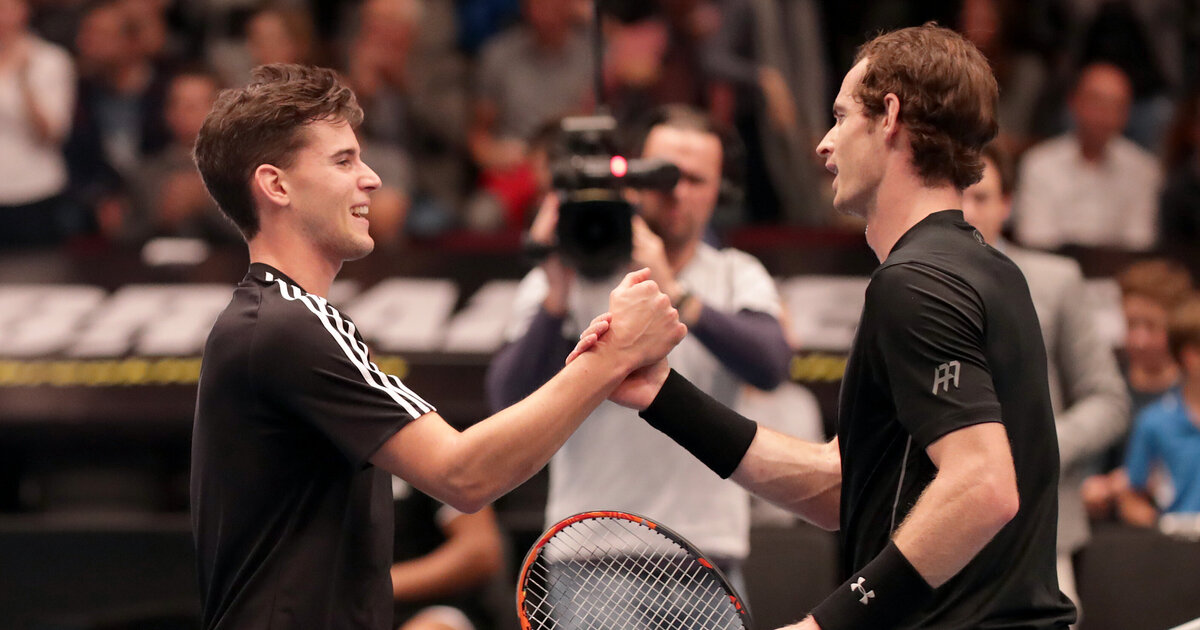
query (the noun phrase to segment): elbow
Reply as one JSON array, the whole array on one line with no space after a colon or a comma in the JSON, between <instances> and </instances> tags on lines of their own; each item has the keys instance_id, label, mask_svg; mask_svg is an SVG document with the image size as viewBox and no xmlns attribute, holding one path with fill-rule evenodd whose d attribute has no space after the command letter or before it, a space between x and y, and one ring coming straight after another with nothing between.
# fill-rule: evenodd
<instances>
[{"instance_id":1,"label":"elbow","mask_svg":"<svg viewBox=\"0 0 1200 630\"><path fill-rule=\"evenodd\" d=\"M1015 518L1020 508L1020 499L1014 476L1009 476L998 474L985 474L976 486L980 513L984 518L985 526L994 533L997 532Z\"/></svg>"},{"instance_id":2,"label":"elbow","mask_svg":"<svg viewBox=\"0 0 1200 630\"><path fill-rule=\"evenodd\" d=\"M491 503L482 494L468 489L453 492L447 495L446 503L456 510L465 514L475 514Z\"/></svg>"},{"instance_id":3,"label":"elbow","mask_svg":"<svg viewBox=\"0 0 1200 630\"><path fill-rule=\"evenodd\" d=\"M473 514L488 506L497 496L496 485L491 477L480 472L469 464L458 464L444 476L443 496L438 498L456 510L465 514Z\"/></svg>"}]
</instances>

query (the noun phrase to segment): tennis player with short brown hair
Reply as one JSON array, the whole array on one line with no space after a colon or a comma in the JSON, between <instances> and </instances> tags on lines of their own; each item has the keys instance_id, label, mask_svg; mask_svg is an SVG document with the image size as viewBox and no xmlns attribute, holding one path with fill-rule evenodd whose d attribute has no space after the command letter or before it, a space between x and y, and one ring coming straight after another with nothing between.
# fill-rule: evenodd
<instances>
[{"instance_id":1,"label":"tennis player with short brown hair","mask_svg":"<svg viewBox=\"0 0 1200 630\"><path fill-rule=\"evenodd\" d=\"M793 630L1017 628L1064 629L1075 619L1074 608L1057 585L1055 544L1059 458L1047 380L1045 350L1027 284L1019 269L962 218L962 190L981 177L981 150L995 134L996 84L983 55L958 34L932 24L884 34L864 46L833 104L835 123L817 148L834 177L834 207L867 220L866 239L881 262L867 289L864 309L842 383L838 437L828 444L807 443L758 426L716 403L675 373L650 378L642 371L613 394L614 401L641 409L642 416L723 475L821 525L842 530L840 569L845 582ZM586 333L577 351L603 346L603 320Z\"/></svg>"}]
</instances>

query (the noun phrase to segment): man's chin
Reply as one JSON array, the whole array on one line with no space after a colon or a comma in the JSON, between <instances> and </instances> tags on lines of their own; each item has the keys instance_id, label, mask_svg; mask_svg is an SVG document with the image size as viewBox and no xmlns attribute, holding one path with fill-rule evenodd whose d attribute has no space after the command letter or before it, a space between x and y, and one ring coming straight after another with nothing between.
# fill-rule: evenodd
<instances>
[{"instance_id":1,"label":"man's chin","mask_svg":"<svg viewBox=\"0 0 1200 630\"><path fill-rule=\"evenodd\" d=\"M345 261L351 261L363 258L370 254L375 249L375 241L369 236L365 236L362 240L355 243L355 247L349 250L344 258Z\"/></svg>"}]
</instances>

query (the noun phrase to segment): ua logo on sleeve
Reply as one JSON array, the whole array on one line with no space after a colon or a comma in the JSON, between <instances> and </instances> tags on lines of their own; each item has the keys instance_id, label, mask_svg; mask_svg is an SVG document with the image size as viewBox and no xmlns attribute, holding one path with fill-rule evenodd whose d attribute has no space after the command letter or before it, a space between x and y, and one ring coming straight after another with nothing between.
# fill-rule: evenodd
<instances>
[{"instance_id":1,"label":"ua logo on sleeve","mask_svg":"<svg viewBox=\"0 0 1200 630\"><path fill-rule=\"evenodd\" d=\"M935 395L939 393L939 388L948 393L952 384L957 389L959 385L960 362L956 360L939 365L935 370L935 375L932 392Z\"/></svg>"},{"instance_id":2,"label":"ua logo on sleeve","mask_svg":"<svg viewBox=\"0 0 1200 630\"><path fill-rule=\"evenodd\" d=\"M873 590L867 591L864 586L865 578L859 577L855 583L850 584L850 590L862 593L862 595L859 600L863 605L867 605L870 599L875 598L876 596Z\"/></svg>"}]
</instances>

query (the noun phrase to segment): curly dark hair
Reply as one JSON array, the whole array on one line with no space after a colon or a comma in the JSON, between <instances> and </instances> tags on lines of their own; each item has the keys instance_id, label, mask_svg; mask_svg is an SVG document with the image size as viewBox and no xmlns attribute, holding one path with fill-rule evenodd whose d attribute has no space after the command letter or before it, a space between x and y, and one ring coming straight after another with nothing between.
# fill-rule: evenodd
<instances>
[{"instance_id":1,"label":"curly dark hair","mask_svg":"<svg viewBox=\"0 0 1200 630\"><path fill-rule=\"evenodd\" d=\"M939 185L950 182L960 191L979 181L983 174L982 148L996 136L998 129L996 115L998 96L997 82L987 60L974 45L955 32L931 23L922 26L906 28L880 35L860 47L855 58L855 65L865 59L868 63L865 73L854 95L870 117L876 118L887 112L884 100L887 94L896 94L900 103L899 119L909 134L914 166L927 185Z\"/></svg>"},{"instance_id":2,"label":"curly dark hair","mask_svg":"<svg viewBox=\"0 0 1200 630\"><path fill-rule=\"evenodd\" d=\"M262 164L271 164L283 168L291 166L298 150L304 147L306 126L319 121L345 122L356 128L362 123L363 113L353 92L339 80L338 75L330 69L290 64L272 64L255 68L251 82L242 88L223 90L204 122L194 147L193 156L208 191L224 213L239 229L248 241L259 232L259 219L250 189L250 181L255 170Z\"/></svg>"}]
</instances>

